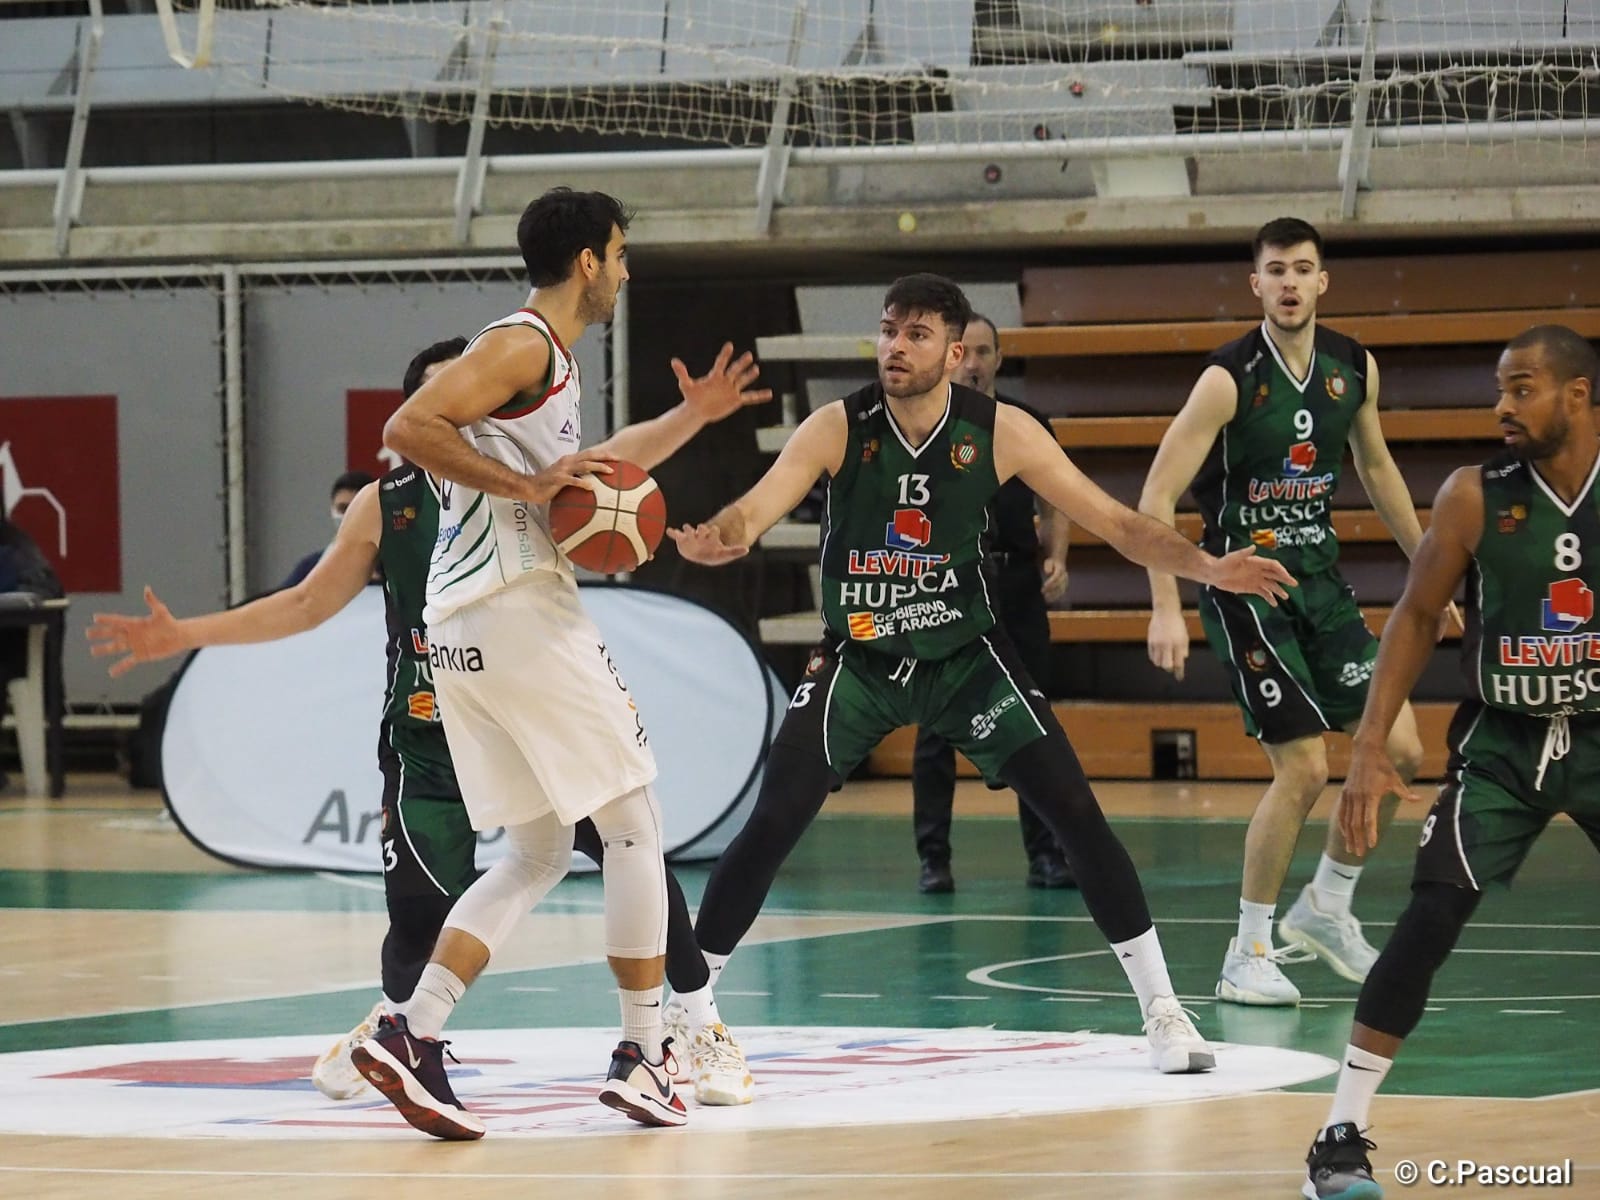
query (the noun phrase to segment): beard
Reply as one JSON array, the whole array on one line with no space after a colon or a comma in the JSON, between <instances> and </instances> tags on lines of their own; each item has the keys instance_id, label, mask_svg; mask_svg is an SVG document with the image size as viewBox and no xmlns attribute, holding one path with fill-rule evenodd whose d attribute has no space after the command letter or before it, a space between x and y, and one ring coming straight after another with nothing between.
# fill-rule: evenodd
<instances>
[{"instance_id":1,"label":"beard","mask_svg":"<svg viewBox=\"0 0 1600 1200\"><path fill-rule=\"evenodd\" d=\"M897 399L901 399L921 395L931 391L943 380L944 372L942 364L922 371L909 370L907 374L894 381L887 377L880 367L880 381L887 396Z\"/></svg>"},{"instance_id":2,"label":"beard","mask_svg":"<svg viewBox=\"0 0 1600 1200\"><path fill-rule=\"evenodd\" d=\"M619 289L611 289L610 283L598 279L590 288L585 291L578 307L578 314L586 325L602 324L610 321L614 315Z\"/></svg>"},{"instance_id":3,"label":"beard","mask_svg":"<svg viewBox=\"0 0 1600 1200\"><path fill-rule=\"evenodd\" d=\"M1525 462L1541 461L1554 457L1567 442L1570 430L1570 423L1562 413L1542 435L1536 436L1529 430L1522 428L1522 441L1511 448L1515 456Z\"/></svg>"}]
</instances>

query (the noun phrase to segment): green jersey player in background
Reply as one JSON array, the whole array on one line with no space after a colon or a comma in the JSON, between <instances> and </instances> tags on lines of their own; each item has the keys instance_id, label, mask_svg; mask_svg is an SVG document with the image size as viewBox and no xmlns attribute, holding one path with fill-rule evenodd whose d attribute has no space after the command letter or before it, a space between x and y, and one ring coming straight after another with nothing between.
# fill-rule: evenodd
<instances>
[{"instance_id":1,"label":"green jersey player in background","mask_svg":"<svg viewBox=\"0 0 1600 1200\"><path fill-rule=\"evenodd\" d=\"M1386 444L1378 415L1379 378L1375 360L1359 343L1316 322L1317 301L1328 286L1320 234L1303 220L1280 217L1256 233L1251 284L1265 311L1261 326L1215 352L1161 442L1141 496L1139 510L1171 526L1178 497L1190 488L1204 518L1203 547L1217 555L1246 545L1283 562L1301 583L1285 604L1273 608L1249 596L1202 587L1199 610L1209 643L1224 667L1250 734L1258 739L1272 766L1272 781L1255 809L1246 837L1238 928L1228 947L1215 991L1220 1000L1257 1005L1295 1005L1301 994L1278 966L1296 952L1273 949L1271 923L1300 832L1329 775L1323 732L1353 728L1362 710L1377 645L1339 568L1331 506L1347 444L1371 504L1409 558L1423 536L1409 492ZM1321 956L1338 974L1359 983L1376 957L1350 907L1364 857L1348 852L1331 822L1316 875L1281 922L1281 939ZM1153 664L1182 679L1190 642L1176 582L1168 572L1150 571L1153 609L1147 645ZM1389 750L1403 778L1412 779L1423 755L1411 708L1403 704L1389 733Z\"/></svg>"}]
</instances>

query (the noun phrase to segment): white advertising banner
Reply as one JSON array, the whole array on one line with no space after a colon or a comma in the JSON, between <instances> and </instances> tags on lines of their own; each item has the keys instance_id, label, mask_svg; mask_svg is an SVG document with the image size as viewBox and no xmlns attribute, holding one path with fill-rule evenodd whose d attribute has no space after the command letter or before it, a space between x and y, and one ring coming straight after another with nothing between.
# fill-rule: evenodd
<instances>
[{"instance_id":1,"label":"white advertising banner","mask_svg":"<svg viewBox=\"0 0 1600 1200\"><path fill-rule=\"evenodd\" d=\"M191 656L173 696L163 741L162 758L167 803L180 827L197 845L220 858L245 865L378 872L381 790L377 751L385 673L383 600L380 589L370 586L348 607L315 630L271 644L206 648ZM584 584L583 599L641 710L660 769L656 788L663 812L665 849L698 858L718 855L748 816L770 740L784 711L786 695L752 643L722 616L692 601L648 589ZM494 859L498 831L480 835L480 866Z\"/></svg>"}]
</instances>

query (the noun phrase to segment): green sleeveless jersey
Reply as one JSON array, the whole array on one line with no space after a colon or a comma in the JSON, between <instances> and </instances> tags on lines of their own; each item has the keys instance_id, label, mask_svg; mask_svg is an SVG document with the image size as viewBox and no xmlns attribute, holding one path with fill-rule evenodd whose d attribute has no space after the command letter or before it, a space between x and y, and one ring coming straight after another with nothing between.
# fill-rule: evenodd
<instances>
[{"instance_id":1,"label":"green sleeveless jersey","mask_svg":"<svg viewBox=\"0 0 1600 1200\"><path fill-rule=\"evenodd\" d=\"M922 445L912 449L892 417L881 386L874 384L845 398L849 440L841 468L828 484L821 562L824 624L842 642L888 656L939 659L949 655L995 626L995 618L982 568L987 507L999 488L992 457L996 401L972 389L953 384L945 415Z\"/></svg>"},{"instance_id":2,"label":"green sleeveless jersey","mask_svg":"<svg viewBox=\"0 0 1600 1200\"><path fill-rule=\"evenodd\" d=\"M439 505L422 470L408 465L385 474L379 483L380 527L379 556L383 574L388 638L385 707L380 736L379 756L397 755L406 774L407 791L445 798L459 798L459 789L435 696L423 615L430 562L439 524Z\"/></svg>"},{"instance_id":3,"label":"green sleeveless jersey","mask_svg":"<svg viewBox=\"0 0 1600 1200\"><path fill-rule=\"evenodd\" d=\"M1293 376L1263 326L1212 353L1208 364L1223 366L1237 385L1237 411L1219 434L1190 489L1204 517L1203 548L1217 555L1254 544L1260 553L1279 559L1295 575L1331 569L1339 555L1330 512L1352 421L1367 392L1366 351L1355 341L1323 326L1316 327L1312 362L1303 381Z\"/></svg>"},{"instance_id":4,"label":"green sleeveless jersey","mask_svg":"<svg viewBox=\"0 0 1600 1200\"><path fill-rule=\"evenodd\" d=\"M1463 644L1463 664L1482 701L1492 707L1539 716L1600 710L1600 621L1595 621L1595 597L1600 588L1600 509L1595 484L1600 458L1580 494L1570 506L1561 501L1530 464L1507 451L1482 466L1484 526L1469 575L1467 632Z\"/></svg>"}]
</instances>

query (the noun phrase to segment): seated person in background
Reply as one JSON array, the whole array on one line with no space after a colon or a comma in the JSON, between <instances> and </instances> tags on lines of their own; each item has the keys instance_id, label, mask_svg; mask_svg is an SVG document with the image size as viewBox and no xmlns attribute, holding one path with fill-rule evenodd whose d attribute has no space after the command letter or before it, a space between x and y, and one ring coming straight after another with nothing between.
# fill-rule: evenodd
<instances>
[{"instance_id":1,"label":"seated person in background","mask_svg":"<svg viewBox=\"0 0 1600 1200\"><path fill-rule=\"evenodd\" d=\"M0 596L10 593L22 593L46 599L60 598L65 594L61 583L41 550L29 535L0 512ZM27 673L27 628L0 628L0 717L4 717L8 704L9 682ZM4 772L0 770L0 788L5 787L7 781ZM56 642L56 654L61 651Z\"/></svg>"},{"instance_id":2,"label":"seated person in background","mask_svg":"<svg viewBox=\"0 0 1600 1200\"><path fill-rule=\"evenodd\" d=\"M365 472L351 471L339 475L333 482L331 489L331 513L336 529L355 497L363 488L374 481L375 477ZM324 550L320 549L307 555L298 562L281 584L280 588L294 587L306 577L322 556ZM379 582L375 575L373 582Z\"/></svg>"}]
</instances>

